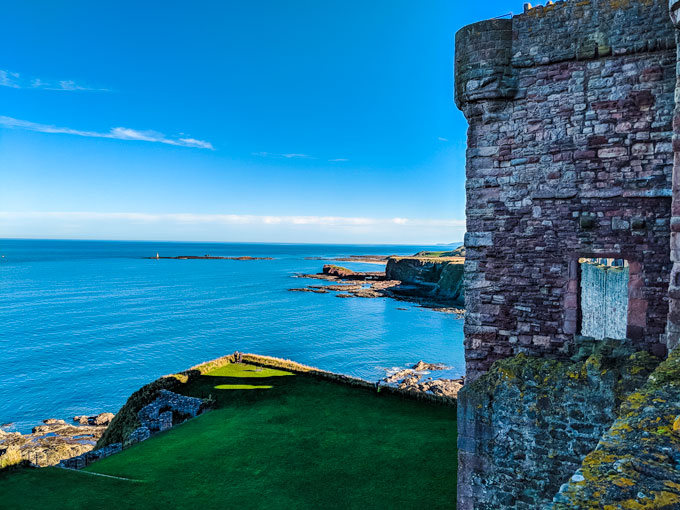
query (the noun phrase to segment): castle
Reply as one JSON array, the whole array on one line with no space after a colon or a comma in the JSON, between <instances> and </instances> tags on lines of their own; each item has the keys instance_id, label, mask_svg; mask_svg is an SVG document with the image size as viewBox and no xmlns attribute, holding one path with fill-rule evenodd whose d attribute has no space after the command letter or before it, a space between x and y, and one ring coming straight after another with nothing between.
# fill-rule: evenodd
<instances>
[{"instance_id":1,"label":"castle","mask_svg":"<svg viewBox=\"0 0 680 510\"><path fill-rule=\"evenodd\" d=\"M670 437L647 442L629 422L625 433L609 437L622 419L636 420L626 399L637 390L652 400L645 405L667 422L678 409L663 408L658 392L680 405L673 383L659 389L652 384L673 359L655 371L654 359L665 358L680 339L680 97L677 35L680 24L680 2L659 0L570 0L531 8L509 19L488 20L464 27L456 35L455 102L468 120L465 292L466 296L465 340L467 384L459 398L459 510L507 508L591 508L585 501L594 500L592 508L651 508L680 508L680 487L657 486L649 466L616 476L616 454L611 454L611 466L581 465L614 441L623 450L640 441L672 459L660 480L680 484L680 444L671 425Z\"/></svg>"}]
</instances>

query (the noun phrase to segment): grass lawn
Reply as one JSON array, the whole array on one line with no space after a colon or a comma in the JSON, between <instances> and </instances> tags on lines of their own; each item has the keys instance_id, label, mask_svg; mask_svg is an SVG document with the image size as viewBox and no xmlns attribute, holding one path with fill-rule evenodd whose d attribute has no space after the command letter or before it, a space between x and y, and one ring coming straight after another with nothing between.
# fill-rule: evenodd
<instances>
[{"instance_id":1,"label":"grass lawn","mask_svg":"<svg viewBox=\"0 0 680 510\"><path fill-rule=\"evenodd\" d=\"M53 468L22 471L0 475L0 507L15 509L43 508L188 509L448 509L455 508L456 472L456 433L455 408L347 386L277 370L232 364L211 372L186 385L182 393L199 397L214 396L218 408L77 472Z\"/></svg>"}]
</instances>

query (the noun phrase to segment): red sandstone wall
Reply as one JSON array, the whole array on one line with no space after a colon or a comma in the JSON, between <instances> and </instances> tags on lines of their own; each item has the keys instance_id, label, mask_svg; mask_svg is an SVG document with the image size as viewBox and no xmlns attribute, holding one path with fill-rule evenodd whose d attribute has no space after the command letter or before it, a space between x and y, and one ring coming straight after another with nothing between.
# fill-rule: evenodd
<instances>
[{"instance_id":1,"label":"red sandstone wall","mask_svg":"<svg viewBox=\"0 0 680 510\"><path fill-rule=\"evenodd\" d=\"M675 348L680 340L680 105L676 104L675 116L673 121L674 135L673 133L674 169L672 188L673 200L672 205L671 234L671 258L673 262L673 267L670 278L669 289L669 310L667 326L667 345L669 349ZM669 4L671 19L676 29L680 28L680 1L670 0ZM680 67L677 67L676 91L680 91ZM676 40L680 34L676 30ZM680 45L677 51L680 56Z\"/></svg>"},{"instance_id":2,"label":"red sandstone wall","mask_svg":"<svg viewBox=\"0 0 680 510\"><path fill-rule=\"evenodd\" d=\"M549 8L536 8L512 19L482 22L462 29L456 36L456 102L469 120L467 163L466 355L468 376L474 379L496 360L520 352L565 356L574 334L579 333L578 258L585 256L624 258L630 261L628 336L643 347L663 355L668 307L668 284L671 269L669 243L673 157L671 141L674 104L676 54L673 29L665 2L658 0L639 2L596 0L589 2L561 2Z\"/></svg>"}]
</instances>

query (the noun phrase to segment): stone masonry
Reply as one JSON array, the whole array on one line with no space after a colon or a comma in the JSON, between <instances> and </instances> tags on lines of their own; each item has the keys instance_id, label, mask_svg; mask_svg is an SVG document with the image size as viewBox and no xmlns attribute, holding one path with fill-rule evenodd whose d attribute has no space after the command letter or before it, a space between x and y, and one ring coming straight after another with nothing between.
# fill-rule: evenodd
<instances>
[{"instance_id":1,"label":"stone masonry","mask_svg":"<svg viewBox=\"0 0 680 510\"><path fill-rule=\"evenodd\" d=\"M674 263L670 278L669 293L670 302L667 329L667 344L670 350L676 346L680 338L680 100L676 99L675 112L673 123L673 131L672 145L674 153L674 169L672 184L672 195L673 193L671 228L671 259ZM670 0L669 5L671 19L675 28L675 34L677 43L678 62L680 62L680 13L680 1ZM680 95L680 66L676 66L676 98Z\"/></svg>"},{"instance_id":2,"label":"stone masonry","mask_svg":"<svg viewBox=\"0 0 680 510\"><path fill-rule=\"evenodd\" d=\"M484 21L462 28L456 35L455 100L469 122L467 160L466 357L467 377L474 380L497 360L522 352L543 356L566 357L571 339L580 329L578 282L580 257L626 258L630 266L627 336L645 349L663 356L668 308L668 288L671 271L669 244L673 160L672 129L676 75L675 33L663 0L574 0L534 8L514 18Z\"/></svg>"},{"instance_id":3,"label":"stone masonry","mask_svg":"<svg viewBox=\"0 0 680 510\"><path fill-rule=\"evenodd\" d=\"M125 439L123 443L118 442L109 444L98 449L61 461L59 467L74 469L81 469L94 462L119 452L124 448L146 440L156 433L165 431L180 423L197 416L206 410L206 402L201 399L182 395L162 388L154 400L140 409L137 414L141 425L130 433Z\"/></svg>"},{"instance_id":4,"label":"stone masonry","mask_svg":"<svg viewBox=\"0 0 680 510\"><path fill-rule=\"evenodd\" d=\"M595 448L600 438L614 422L624 396L641 387L660 360L645 351L635 352L631 342L585 340L572 361L558 361L522 354L496 362L488 373L469 384L458 395L458 446L459 452L458 485L458 510L529 510L542 509L549 505L562 485L572 477L587 454Z\"/></svg>"},{"instance_id":5,"label":"stone masonry","mask_svg":"<svg viewBox=\"0 0 680 510\"><path fill-rule=\"evenodd\" d=\"M660 487L658 474L674 462L678 441L665 445L667 434L680 434L680 423L659 399L645 399L642 422L622 401L642 384L652 367L680 340L680 99L680 68L676 38L680 24L680 2L660 0L569 0L532 8L509 19L486 20L463 28L456 34L455 101L469 122L466 169L467 221L465 276L465 337L467 384L459 394L459 510L548 508L554 502L574 508L603 508L597 499L581 504L584 493L599 498L595 483L615 500L621 483L637 478L630 472L624 478L610 473L625 470L614 454L603 457L599 450L609 447L622 426L633 439L616 444L620 451L632 453L640 437L647 441L654 470L644 460L638 479L647 485L625 493L644 508L675 508L680 502L680 485ZM582 299L582 259L625 259L628 273L627 287L616 303L626 303L626 314L616 331L625 332L625 339L604 341L599 349L612 347L613 352L579 359L584 347L595 340L582 337L583 307L593 300ZM649 419L664 422L660 435L637 426ZM663 371L651 376L646 386L670 394L677 390L655 385Z\"/></svg>"}]
</instances>

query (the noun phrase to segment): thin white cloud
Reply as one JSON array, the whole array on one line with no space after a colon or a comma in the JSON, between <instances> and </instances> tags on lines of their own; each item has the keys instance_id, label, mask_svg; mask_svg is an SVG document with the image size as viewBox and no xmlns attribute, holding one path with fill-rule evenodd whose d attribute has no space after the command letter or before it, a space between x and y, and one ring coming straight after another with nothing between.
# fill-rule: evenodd
<instances>
[{"instance_id":1,"label":"thin white cloud","mask_svg":"<svg viewBox=\"0 0 680 510\"><path fill-rule=\"evenodd\" d=\"M314 159L313 157L305 154L293 153L288 153L286 154L282 154L283 157L289 159L297 159L295 158L302 159Z\"/></svg>"},{"instance_id":2,"label":"thin white cloud","mask_svg":"<svg viewBox=\"0 0 680 510\"><path fill-rule=\"evenodd\" d=\"M189 138L170 138L163 134L155 131L142 131L121 127L112 128L109 132L101 132L77 130L70 128L36 123L5 116L0 116L0 127L12 129L20 129L44 133L61 134L67 134L85 137L143 141L159 143L170 145L214 150L214 148L210 142Z\"/></svg>"},{"instance_id":3,"label":"thin white cloud","mask_svg":"<svg viewBox=\"0 0 680 510\"><path fill-rule=\"evenodd\" d=\"M18 73L14 73L4 70L0 70L0 86L8 87L13 88L20 88L17 82L19 77Z\"/></svg>"},{"instance_id":4,"label":"thin white cloud","mask_svg":"<svg viewBox=\"0 0 680 510\"><path fill-rule=\"evenodd\" d=\"M255 152L251 153L251 155L265 158L286 159L304 159L313 160L318 158L314 156L302 153L272 153L270 152L262 151L260 152ZM329 162L346 162L350 160L346 158L334 158L332 159L328 159Z\"/></svg>"},{"instance_id":5,"label":"thin white cloud","mask_svg":"<svg viewBox=\"0 0 680 510\"><path fill-rule=\"evenodd\" d=\"M262 151L263 152L254 152L250 154L261 157L270 158L300 159L317 159L312 156L306 154L298 153L274 153Z\"/></svg>"},{"instance_id":6,"label":"thin white cloud","mask_svg":"<svg viewBox=\"0 0 680 510\"><path fill-rule=\"evenodd\" d=\"M432 219L386 218L328 216L282 216L218 214L168 213L159 214L127 212L112 213L108 212L4 212L0 211L0 220L15 222L19 221L34 220L42 221L49 220L56 220L72 222L83 221L91 221L102 222L107 221L141 223L153 223L168 222L176 224L261 225L284 225L333 227L400 226L450 228L465 228L465 220L455 219Z\"/></svg>"},{"instance_id":7,"label":"thin white cloud","mask_svg":"<svg viewBox=\"0 0 680 510\"><path fill-rule=\"evenodd\" d=\"M446 138L442 137L438 137L439 142L440 141L447 142L450 141Z\"/></svg>"},{"instance_id":8,"label":"thin white cloud","mask_svg":"<svg viewBox=\"0 0 680 510\"><path fill-rule=\"evenodd\" d=\"M6 70L0 70L0 86L19 89L31 89L61 91L110 91L110 89L88 86L77 83L72 80L46 81L39 78L25 78L19 73Z\"/></svg>"}]
</instances>

